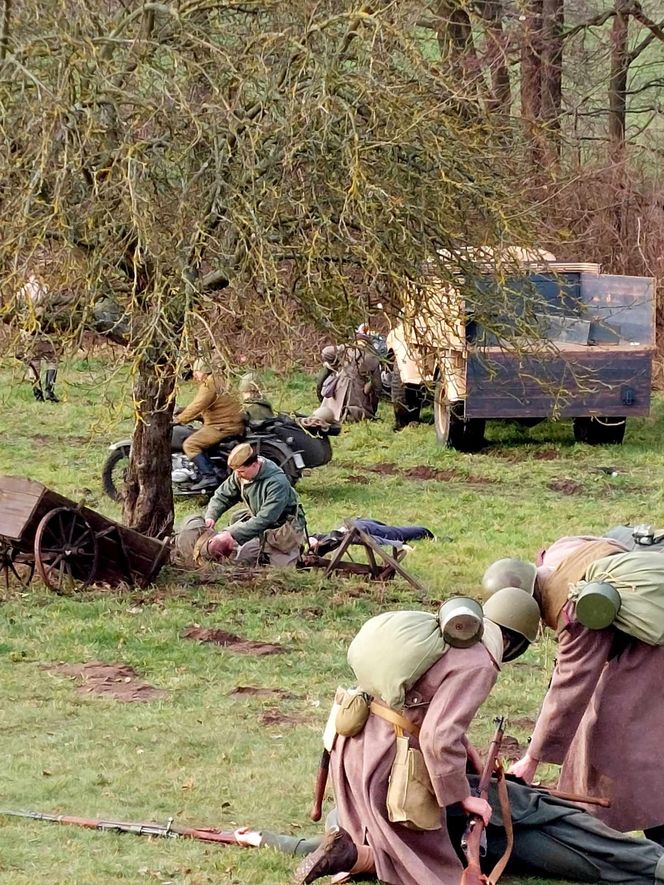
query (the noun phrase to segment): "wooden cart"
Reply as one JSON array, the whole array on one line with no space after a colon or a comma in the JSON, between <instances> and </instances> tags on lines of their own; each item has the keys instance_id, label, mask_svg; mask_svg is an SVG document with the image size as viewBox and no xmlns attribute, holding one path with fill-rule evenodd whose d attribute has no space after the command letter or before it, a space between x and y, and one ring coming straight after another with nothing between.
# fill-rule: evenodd
<instances>
[{"instance_id":1,"label":"wooden cart","mask_svg":"<svg viewBox=\"0 0 664 885\"><path fill-rule=\"evenodd\" d=\"M5 587L12 577L25 585L29 584L35 571L49 588L59 592L72 585L86 586L96 582L145 586L152 582L169 557L169 543L149 538L55 492L38 482L21 477L0 476L0 575L4 576Z\"/></svg>"}]
</instances>

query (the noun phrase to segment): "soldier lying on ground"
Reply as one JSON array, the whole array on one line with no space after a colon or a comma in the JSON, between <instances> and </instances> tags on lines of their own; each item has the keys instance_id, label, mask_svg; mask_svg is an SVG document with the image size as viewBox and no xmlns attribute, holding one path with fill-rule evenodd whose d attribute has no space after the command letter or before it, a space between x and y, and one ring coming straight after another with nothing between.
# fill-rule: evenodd
<instances>
[{"instance_id":1,"label":"soldier lying on ground","mask_svg":"<svg viewBox=\"0 0 664 885\"><path fill-rule=\"evenodd\" d=\"M610 828L575 804L551 796L542 790L508 780L507 786L511 809L514 843L505 874L537 876L589 883L615 883L619 885L650 885L664 880L664 848L648 839L632 838ZM306 838L263 831L255 831L244 828L235 833L240 844L257 847L270 847L295 856L307 855L318 849L323 841L323 836ZM487 830L487 855L481 859L482 870L487 875L503 854L506 844L505 828L495 787L492 783L489 795L492 814ZM447 806L447 829L457 854L462 858L460 842L468 820L460 805ZM333 809L326 821L326 831L332 831L339 826L337 812ZM471 790L476 788L480 779L475 775L468 775Z\"/></svg>"},{"instance_id":2,"label":"soldier lying on ground","mask_svg":"<svg viewBox=\"0 0 664 885\"><path fill-rule=\"evenodd\" d=\"M651 645L612 626L601 629L586 628L577 620L574 602L568 601L569 590L598 564L644 554L626 553L623 545L613 539L587 538L562 538L543 553L540 566L514 559L501 560L488 568L482 583L488 594L510 584L536 599L544 622L557 633L556 666L526 755L510 768L510 772L530 783L540 762L562 765L559 787L564 791L610 799L611 808L591 807L587 809L613 828L625 832L644 830L646 836L664 845L664 769L661 752L664 735L664 645ZM657 565L662 553L648 553Z\"/></svg>"}]
</instances>

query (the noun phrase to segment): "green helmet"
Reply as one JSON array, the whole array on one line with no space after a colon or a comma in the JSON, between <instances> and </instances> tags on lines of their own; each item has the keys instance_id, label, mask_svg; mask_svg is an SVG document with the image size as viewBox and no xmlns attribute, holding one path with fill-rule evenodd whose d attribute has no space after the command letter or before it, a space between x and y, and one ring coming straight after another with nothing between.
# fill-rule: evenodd
<instances>
[{"instance_id":1,"label":"green helmet","mask_svg":"<svg viewBox=\"0 0 664 885\"><path fill-rule=\"evenodd\" d=\"M506 641L506 647L503 660L508 661L513 660L525 651L528 645L536 640L540 619L540 609L535 599L522 589L515 587L507 587L499 590L490 597L484 604L484 616L500 626Z\"/></svg>"},{"instance_id":2,"label":"green helmet","mask_svg":"<svg viewBox=\"0 0 664 885\"><path fill-rule=\"evenodd\" d=\"M514 558L505 558L496 561L489 566L482 577L482 587L487 595L491 595L504 588L510 587L522 589L531 595L533 594L537 572L536 566L532 563Z\"/></svg>"}]
</instances>

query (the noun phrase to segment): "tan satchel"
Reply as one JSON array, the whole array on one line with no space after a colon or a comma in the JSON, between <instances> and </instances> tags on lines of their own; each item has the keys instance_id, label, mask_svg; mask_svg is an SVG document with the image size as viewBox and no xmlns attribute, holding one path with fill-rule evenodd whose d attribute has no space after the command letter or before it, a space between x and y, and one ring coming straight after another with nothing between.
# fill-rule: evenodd
<instances>
[{"instance_id":1,"label":"tan satchel","mask_svg":"<svg viewBox=\"0 0 664 885\"><path fill-rule=\"evenodd\" d=\"M390 774L387 795L387 808L389 822L400 824L410 829L421 830L436 830L442 828L442 812L435 795L422 753L417 749L410 747L408 736L402 735L396 737L396 753Z\"/></svg>"},{"instance_id":2,"label":"tan satchel","mask_svg":"<svg viewBox=\"0 0 664 885\"><path fill-rule=\"evenodd\" d=\"M396 737L395 741L396 751L389 778L386 803L389 821L416 830L436 830L442 828L442 811L435 794L423 755L420 750L409 746L409 739L403 732L408 731L417 736L419 727L390 707L374 700L371 704L371 712L388 721L394 725Z\"/></svg>"},{"instance_id":3,"label":"tan satchel","mask_svg":"<svg viewBox=\"0 0 664 885\"><path fill-rule=\"evenodd\" d=\"M296 527L293 520L289 519L281 526L277 528L265 530L264 539L265 543L269 546L284 554L288 554L304 544L305 539L304 532L300 529Z\"/></svg>"}]
</instances>

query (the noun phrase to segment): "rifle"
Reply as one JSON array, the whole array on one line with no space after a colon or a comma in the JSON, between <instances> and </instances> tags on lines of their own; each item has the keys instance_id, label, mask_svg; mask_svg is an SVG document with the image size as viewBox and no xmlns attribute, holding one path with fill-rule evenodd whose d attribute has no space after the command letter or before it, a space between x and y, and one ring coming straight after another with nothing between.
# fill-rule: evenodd
<instances>
[{"instance_id":1,"label":"rifle","mask_svg":"<svg viewBox=\"0 0 664 885\"><path fill-rule=\"evenodd\" d=\"M310 814L310 819L316 822L320 820L322 815L322 806L328 777L330 761L330 753L326 747L323 751L316 778L314 793L314 798Z\"/></svg>"},{"instance_id":2,"label":"rifle","mask_svg":"<svg viewBox=\"0 0 664 885\"><path fill-rule=\"evenodd\" d=\"M462 877L461 885L486 885L493 880L494 870L490 879L482 874L480 864L480 856L486 855L486 835L483 819L477 815L471 815L460 845L466 856L467 864ZM479 784L475 791L476 795L487 801L490 781L497 769L502 773L502 768L497 758L505 730L505 717L495 718L496 730L490 745L485 765L480 778ZM508 852L512 850L508 833ZM497 873L496 880L501 873Z\"/></svg>"},{"instance_id":3,"label":"rifle","mask_svg":"<svg viewBox=\"0 0 664 885\"><path fill-rule=\"evenodd\" d=\"M240 844L232 831L223 831L212 828L194 828L177 826L173 825L173 817L169 818L166 824L123 822L111 820L98 820L69 816L27 811L0 810L0 815L27 818L83 827L96 830L116 832L126 832L136 835L141 835L170 838L187 838L209 843L230 844Z\"/></svg>"}]
</instances>

